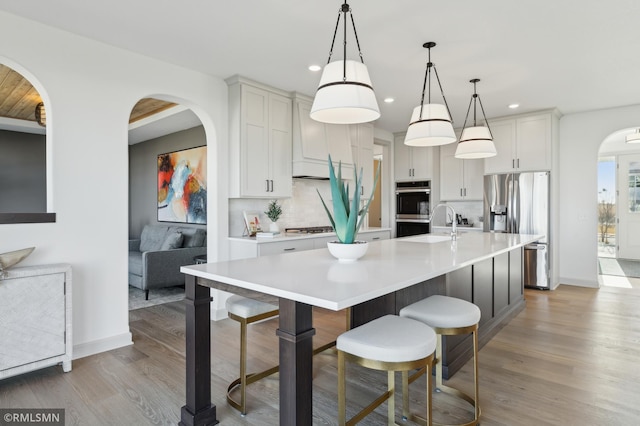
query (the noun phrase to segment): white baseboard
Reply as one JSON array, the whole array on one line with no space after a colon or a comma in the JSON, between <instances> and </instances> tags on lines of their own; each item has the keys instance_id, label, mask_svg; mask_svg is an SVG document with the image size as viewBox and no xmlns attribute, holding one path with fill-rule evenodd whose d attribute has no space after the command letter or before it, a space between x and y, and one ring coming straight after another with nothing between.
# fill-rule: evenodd
<instances>
[{"instance_id":1,"label":"white baseboard","mask_svg":"<svg viewBox=\"0 0 640 426\"><path fill-rule=\"evenodd\" d=\"M577 279L566 278L560 277L559 279L559 283L565 285L569 285L582 287L595 288L599 288L599 285L597 279L596 281Z\"/></svg>"},{"instance_id":2,"label":"white baseboard","mask_svg":"<svg viewBox=\"0 0 640 426\"><path fill-rule=\"evenodd\" d=\"M226 309L216 309L216 308L212 306L211 309L211 320L213 321L217 321L228 318L228 313Z\"/></svg>"},{"instance_id":3,"label":"white baseboard","mask_svg":"<svg viewBox=\"0 0 640 426\"><path fill-rule=\"evenodd\" d=\"M104 352L133 344L132 338L132 334L129 332L123 334L107 338L84 343L73 346L73 360Z\"/></svg>"}]
</instances>

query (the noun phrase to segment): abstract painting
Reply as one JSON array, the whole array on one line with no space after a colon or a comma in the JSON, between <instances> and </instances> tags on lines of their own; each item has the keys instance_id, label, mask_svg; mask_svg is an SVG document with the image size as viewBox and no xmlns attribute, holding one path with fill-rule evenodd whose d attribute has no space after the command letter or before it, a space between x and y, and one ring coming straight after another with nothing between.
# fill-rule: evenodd
<instances>
[{"instance_id":1,"label":"abstract painting","mask_svg":"<svg viewBox=\"0 0 640 426\"><path fill-rule=\"evenodd\" d=\"M206 146L157 155L157 175L158 221L165 222L175 222L199 224L206 224L207 214L207 169Z\"/></svg>"}]
</instances>

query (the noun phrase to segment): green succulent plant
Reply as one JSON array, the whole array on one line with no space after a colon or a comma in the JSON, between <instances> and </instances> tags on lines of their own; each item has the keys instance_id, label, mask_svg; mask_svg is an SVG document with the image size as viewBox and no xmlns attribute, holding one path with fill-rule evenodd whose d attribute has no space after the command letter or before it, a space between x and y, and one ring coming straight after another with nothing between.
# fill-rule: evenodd
<instances>
[{"instance_id":1,"label":"green succulent plant","mask_svg":"<svg viewBox=\"0 0 640 426\"><path fill-rule=\"evenodd\" d=\"M352 200L349 197L349 182L342 182L341 162L339 162L337 176L330 155L328 159L330 183L333 208L333 215L318 190L317 191L325 210L330 220L332 226L337 235L338 239L341 243L348 244L354 243L358 232L363 222L374 194L379 179L380 169L380 165L378 165L371 194L363 209L359 209L362 193L362 181L363 169L361 168L358 176L357 168L354 166L354 185L355 189Z\"/></svg>"},{"instance_id":2,"label":"green succulent plant","mask_svg":"<svg viewBox=\"0 0 640 426\"><path fill-rule=\"evenodd\" d=\"M282 210L281 205L279 205L277 200L272 200L268 205L267 209L264 213L272 222L276 222L282 214Z\"/></svg>"}]
</instances>

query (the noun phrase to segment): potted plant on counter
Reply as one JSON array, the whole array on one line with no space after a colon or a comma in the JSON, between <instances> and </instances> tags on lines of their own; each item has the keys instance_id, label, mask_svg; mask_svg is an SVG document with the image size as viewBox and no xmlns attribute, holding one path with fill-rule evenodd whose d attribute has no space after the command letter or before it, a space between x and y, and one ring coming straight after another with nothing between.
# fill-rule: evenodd
<instances>
[{"instance_id":1,"label":"potted plant on counter","mask_svg":"<svg viewBox=\"0 0 640 426\"><path fill-rule=\"evenodd\" d=\"M363 172L362 167L358 173L354 166L354 178L353 185L355 189L351 199L349 191L349 182L342 182L341 162L339 162L337 176L330 155L328 159L330 183L333 209L333 215L318 190L317 191L326 212L339 241L328 243L328 248L332 255L342 261L353 261L363 256L368 248L368 242L355 240L364 221L374 194L378 182L380 171L380 164L377 169L371 194L361 209L361 204Z\"/></svg>"},{"instance_id":2,"label":"potted plant on counter","mask_svg":"<svg viewBox=\"0 0 640 426\"><path fill-rule=\"evenodd\" d=\"M269 231L273 233L279 233L279 228L276 222L282 214L282 210L281 205L279 205L277 200L272 200L268 205L267 209L264 213L271 221L270 228L269 226Z\"/></svg>"}]
</instances>

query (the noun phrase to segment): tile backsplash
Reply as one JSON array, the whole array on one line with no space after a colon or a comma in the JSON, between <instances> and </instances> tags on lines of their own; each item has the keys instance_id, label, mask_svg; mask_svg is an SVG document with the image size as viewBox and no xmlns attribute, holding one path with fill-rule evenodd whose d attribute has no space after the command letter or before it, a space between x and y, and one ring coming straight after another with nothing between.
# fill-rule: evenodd
<instances>
[{"instance_id":1,"label":"tile backsplash","mask_svg":"<svg viewBox=\"0 0 640 426\"><path fill-rule=\"evenodd\" d=\"M282 231L288 227L328 226L330 223L317 192L321 193L326 202L330 203L331 198L329 180L293 179L293 197L278 200L282 207L283 213L277 223ZM260 212L260 219L262 223L263 230L267 230L271 222L264 213L271 199L229 199L229 236L241 236L245 229L243 217L243 211L249 211Z\"/></svg>"}]
</instances>

